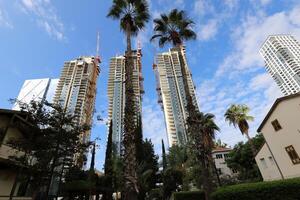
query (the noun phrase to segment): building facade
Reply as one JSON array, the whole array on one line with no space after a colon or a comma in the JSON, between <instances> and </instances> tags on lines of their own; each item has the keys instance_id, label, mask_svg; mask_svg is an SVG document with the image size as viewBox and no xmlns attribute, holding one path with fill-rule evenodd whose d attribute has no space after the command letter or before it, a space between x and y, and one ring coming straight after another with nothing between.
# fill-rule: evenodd
<instances>
[{"instance_id":1,"label":"building facade","mask_svg":"<svg viewBox=\"0 0 300 200\"><path fill-rule=\"evenodd\" d=\"M108 91L107 89L108 96L108 121L112 123L112 131L112 138L115 150L119 155L121 151L121 146L124 128L124 120L125 92L125 56L117 56L110 59L110 66L108 84ZM143 83L141 59L142 57L142 52L140 48L136 51L132 51L134 64L133 69L133 88L135 96L135 107L137 115L136 116L136 120L141 117L142 109L142 95L144 94Z\"/></svg>"},{"instance_id":2,"label":"building facade","mask_svg":"<svg viewBox=\"0 0 300 200\"><path fill-rule=\"evenodd\" d=\"M65 62L59 79L54 98L54 103L58 103L67 111L71 114L76 115L76 123L83 124L91 125L94 111L94 107L96 95L96 87L97 79L99 75L100 71L99 65L100 63L100 59L96 57L79 57L77 59ZM90 138L90 131L86 131L88 132L82 134L81 138L82 142L88 142Z\"/></svg>"},{"instance_id":3,"label":"building facade","mask_svg":"<svg viewBox=\"0 0 300 200\"><path fill-rule=\"evenodd\" d=\"M29 176L25 174L25 170L20 170L21 166L15 160L10 157L13 156L23 156L24 152L18 150L13 148L9 143L11 139L18 140L25 140L32 137L32 131L30 123L28 122L28 118L27 113L13 110L0 109L0 200L9 199L9 195L18 196L13 199L33 199L30 197L25 197L28 186L28 181L24 181L24 177ZM15 189L13 190L14 186L15 184Z\"/></svg>"},{"instance_id":4,"label":"building facade","mask_svg":"<svg viewBox=\"0 0 300 200\"><path fill-rule=\"evenodd\" d=\"M268 72L273 78L281 90L284 95L288 95L300 92L300 44L293 36L289 35L270 35L267 39L262 46L260 50L260 54L261 54L265 61L266 68Z\"/></svg>"},{"instance_id":5,"label":"building facade","mask_svg":"<svg viewBox=\"0 0 300 200\"><path fill-rule=\"evenodd\" d=\"M277 99L259 127L258 132L263 134L265 139L265 143L257 154L255 158L256 161L263 178L266 181L280 179L285 179L289 178L300 177L300 138L300 126L299 122L300 116L300 108L299 104L300 100L300 92L292 95L287 96Z\"/></svg>"},{"instance_id":6,"label":"building facade","mask_svg":"<svg viewBox=\"0 0 300 200\"><path fill-rule=\"evenodd\" d=\"M229 168L226 163L226 159L229 157L229 153L233 150L229 148L220 147L216 147L212 152L212 157L214 160L217 172L219 176L220 177L229 178L234 176L237 175L237 171Z\"/></svg>"},{"instance_id":7,"label":"building facade","mask_svg":"<svg viewBox=\"0 0 300 200\"><path fill-rule=\"evenodd\" d=\"M187 64L184 47L177 47L171 49L167 52L161 53L157 55L156 60L156 64L153 65L157 83L156 89L158 94L158 102L161 106L164 112L164 115L166 126L169 146L176 145L182 145L186 144L187 140L186 121L187 115L187 111L186 107L187 103L186 96L186 92L184 88L183 75L182 77L181 66L185 67L187 74L188 83L189 91L192 97L194 104L198 110L198 106L195 93L195 88L193 83L191 74Z\"/></svg>"},{"instance_id":8,"label":"building facade","mask_svg":"<svg viewBox=\"0 0 300 200\"><path fill-rule=\"evenodd\" d=\"M44 79L37 79L25 80L25 81L21 89L17 98L17 102L13 105L13 110L20 110L20 106L19 106L18 102L29 104L32 100L35 101L41 102L45 100L49 101L47 102L52 102L54 96L58 81L58 79L54 79L46 78Z\"/></svg>"}]
</instances>

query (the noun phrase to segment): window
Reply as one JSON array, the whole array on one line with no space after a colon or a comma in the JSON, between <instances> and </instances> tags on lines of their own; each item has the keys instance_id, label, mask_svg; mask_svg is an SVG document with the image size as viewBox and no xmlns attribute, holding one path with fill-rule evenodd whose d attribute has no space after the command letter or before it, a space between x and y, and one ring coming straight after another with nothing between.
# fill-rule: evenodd
<instances>
[{"instance_id":1,"label":"window","mask_svg":"<svg viewBox=\"0 0 300 200\"><path fill-rule=\"evenodd\" d=\"M264 158L260 158L260 161L264 169L268 168L267 167L267 166L266 162Z\"/></svg>"},{"instance_id":2,"label":"window","mask_svg":"<svg viewBox=\"0 0 300 200\"><path fill-rule=\"evenodd\" d=\"M221 154L216 154L216 159L222 159L223 157L223 155Z\"/></svg>"},{"instance_id":3,"label":"window","mask_svg":"<svg viewBox=\"0 0 300 200\"><path fill-rule=\"evenodd\" d=\"M289 156L293 163L294 164L298 164L300 163L300 159L297 153L292 145L291 145L287 147L285 147L285 148Z\"/></svg>"},{"instance_id":4,"label":"window","mask_svg":"<svg viewBox=\"0 0 300 200\"><path fill-rule=\"evenodd\" d=\"M277 131L281 129L282 129L282 128L277 119L276 119L270 123L272 124L272 125L275 131Z\"/></svg>"},{"instance_id":5,"label":"window","mask_svg":"<svg viewBox=\"0 0 300 200\"><path fill-rule=\"evenodd\" d=\"M224 154L224 156L225 160L229 158L231 156L228 154Z\"/></svg>"}]
</instances>

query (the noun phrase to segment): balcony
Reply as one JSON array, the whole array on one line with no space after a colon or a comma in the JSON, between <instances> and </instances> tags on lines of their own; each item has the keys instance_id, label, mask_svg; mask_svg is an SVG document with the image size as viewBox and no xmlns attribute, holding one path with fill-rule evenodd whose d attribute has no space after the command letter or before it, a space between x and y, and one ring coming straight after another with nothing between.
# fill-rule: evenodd
<instances>
[{"instance_id":1,"label":"balcony","mask_svg":"<svg viewBox=\"0 0 300 200\"><path fill-rule=\"evenodd\" d=\"M17 151L17 150L7 145L3 144L0 147L0 159L9 160L10 160L11 155L12 156L16 156L20 157L24 155L24 152Z\"/></svg>"}]
</instances>

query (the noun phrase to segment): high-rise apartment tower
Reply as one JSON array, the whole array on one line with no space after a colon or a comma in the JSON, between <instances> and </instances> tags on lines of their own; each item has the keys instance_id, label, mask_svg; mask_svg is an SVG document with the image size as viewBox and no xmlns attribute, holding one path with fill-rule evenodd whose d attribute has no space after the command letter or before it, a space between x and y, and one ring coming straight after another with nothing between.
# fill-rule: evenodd
<instances>
[{"instance_id":1,"label":"high-rise apartment tower","mask_svg":"<svg viewBox=\"0 0 300 200\"><path fill-rule=\"evenodd\" d=\"M35 79L25 80L17 98L17 102L13 105L13 110L20 110L19 102L28 104L32 101L42 102L46 100L49 102L53 102L53 96L54 96L58 81L58 79L55 79L46 78L42 79Z\"/></svg>"},{"instance_id":2,"label":"high-rise apartment tower","mask_svg":"<svg viewBox=\"0 0 300 200\"><path fill-rule=\"evenodd\" d=\"M54 98L54 102L59 104L70 113L77 116L76 122L80 124L86 124L91 125L92 121L93 114L96 95L96 88L97 78L100 72L99 64L101 60L97 57L79 57L77 59L65 62L59 80ZM81 137L82 142L87 142L90 138L90 131L86 131L88 132L83 133Z\"/></svg>"},{"instance_id":3,"label":"high-rise apartment tower","mask_svg":"<svg viewBox=\"0 0 300 200\"><path fill-rule=\"evenodd\" d=\"M125 96L125 56L117 56L112 58L111 57L110 65L108 85L108 113L108 117L109 121L112 121L112 133L113 131L112 138L113 142L116 153L120 155L121 150L124 127L124 118ZM135 96L135 104L134 109L136 109L136 121L141 117L142 107L142 96L144 92L143 85L142 69L141 60L142 54L141 49L136 50L132 51L133 63L134 63L133 70L133 88Z\"/></svg>"},{"instance_id":4,"label":"high-rise apartment tower","mask_svg":"<svg viewBox=\"0 0 300 200\"><path fill-rule=\"evenodd\" d=\"M187 115L187 111L186 107L187 103L186 92L184 88L184 85L181 67L185 67L187 74L189 92L191 95L196 109L199 109L196 98L195 92L195 88L193 83L191 74L187 64L184 47L178 47L168 50L170 51L158 54L156 58L156 62L153 66L155 72L157 84L157 88L156 89L159 97L158 101L163 109L166 125L169 146L176 145L182 145L186 144L187 140L187 127L186 123Z\"/></svg>"},{"instance_id":5,"label":"high-rise apartment tower","mask_svg":"<svg viewBox=\"0 0 300 200\"><path fill-rule=\"evenodd\" d=\"M262 46L260 50L260 54L262 55L265 61L266 68L273 78L281 90L284 95L288 95L300 92L300 45L298 41L294 37L290 35L270 35L267 39Z\"/></svg>"}]
</instances>

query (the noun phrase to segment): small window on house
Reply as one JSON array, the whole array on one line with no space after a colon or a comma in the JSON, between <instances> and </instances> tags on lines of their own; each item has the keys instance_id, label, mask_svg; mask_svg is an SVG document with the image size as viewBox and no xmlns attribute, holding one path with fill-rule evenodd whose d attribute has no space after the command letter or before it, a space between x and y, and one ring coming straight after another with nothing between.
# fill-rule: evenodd
<instances>
[{"instance_id":1,"label":"small window on house","mask_svg":"<svg viewBox=\"0 0 300 200\"><path fill-rule=\"evenodd\" d=\"M268 168L267 167L267 166L266 162L264 158L260 158L260 161L264 169Z\"/></svg>"},{"instance_id":2,"label":"small window on house","mask_svg":"<svg viewBox=\"0 0 300 200\"><path fill-rule=\"evenodd\" d=\"M275 131L277 131L281 129L282 129L282 128L277 119L276 119L270 123L272 124L272 125Z\"/></svg>"},{"instance_id":3,"label":"small window on house","mask_svg":"<svg viewBox=\"0 0 300 200\"><path fill-rule=\"evenodd\" d=\"M216 154L216 159L222 159L223 157L223 155L221 154Z\"/></svg>"},{"instance_id":4,"label":"small window on house","mask_svg":"<svg viewBox=\"0 0 300 200\"><path fill-rule=\"evenodd\" d=\"M285 147L285 148L289 156L293 163L294 164L298 164L300 163L300 159L297 153L292 145L291 145L287 147Z\"/></svg>"},{"instance_id":5,"label":"small window on house","mask_svg":"<svg viewBox=\"0 0 300 200\"><path fill-rule=\"evenodd\" d=\"M224 156L225 160L229 158L230 157L229 154L224 154Z\"/></svg>"},{"instance_id":6,"label":"small window on house","mask_svg":"<svg viewBox=\"0 0 300 200\"><path fill-rule=\"evenodd\" d=\"M274 165L274 160L272 156L270 156L268 157L271 164L272 165Z\"/></svg>"}]
</instances>

